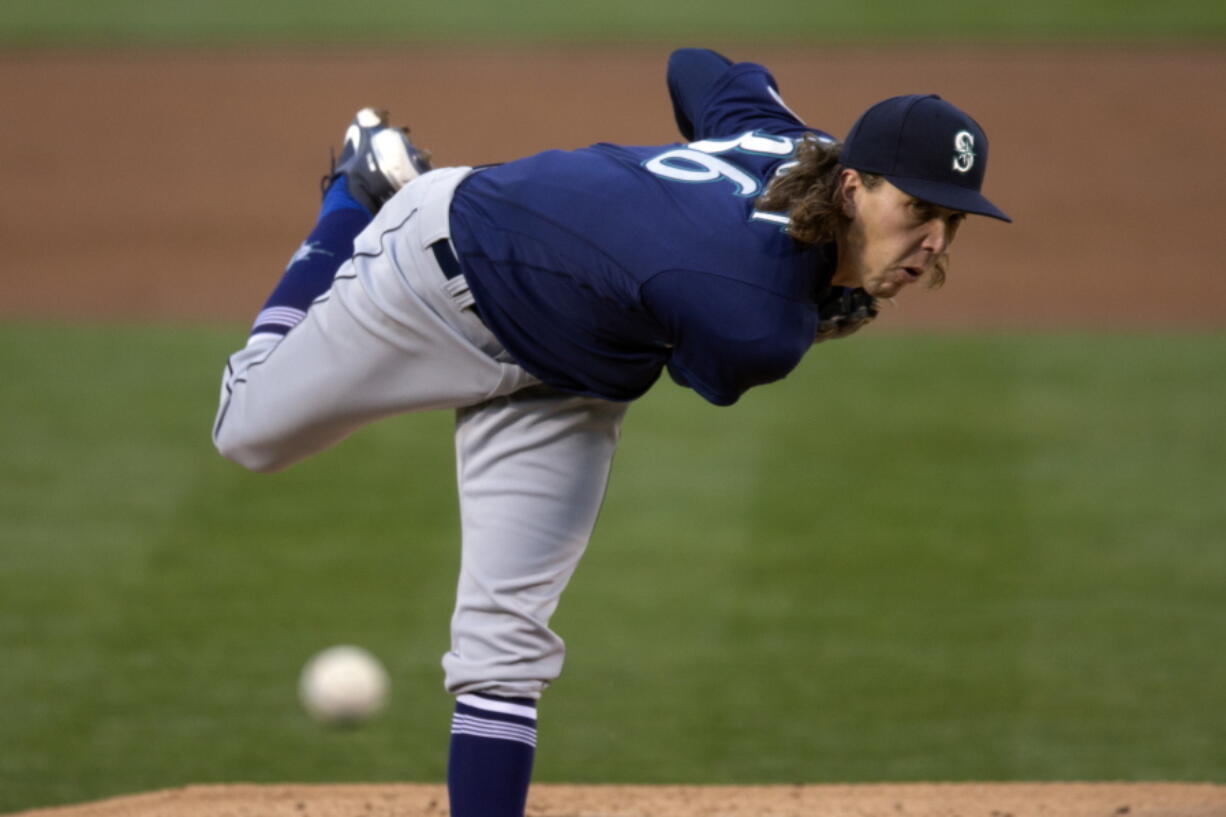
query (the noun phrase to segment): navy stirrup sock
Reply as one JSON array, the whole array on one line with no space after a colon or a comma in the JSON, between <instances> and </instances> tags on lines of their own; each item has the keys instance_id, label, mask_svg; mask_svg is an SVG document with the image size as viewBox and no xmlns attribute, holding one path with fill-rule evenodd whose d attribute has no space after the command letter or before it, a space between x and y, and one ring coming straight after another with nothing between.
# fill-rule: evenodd
<instances>
[{"instance_id":1,"label":"navy stirrup sock","mask_svg":"<svg viewBox=\"0 0 1226 817\"><path fill-rule=\"evenodd\" d=\"M344 177L340 176L332 184L326 193L318 220L311 233L294 254L281 278L254 322L251 334L285 334L303 319L312 302L330 288L336 271L352 255L354 239L374 217L349 194Z\"/></svg>"},{"instance_id":2,"label":"navy stirrup sock","mask_svg":"<svg viewBox=\"0 0 1226 817\"><path fill-rule=\"evenodd\" d=\"M502 698L481 694L458 695L452 726L448 775L451 817L523 817L534 759L536 738L536 717L535 700L523 698Z\"/></svg>"}]
</instances>

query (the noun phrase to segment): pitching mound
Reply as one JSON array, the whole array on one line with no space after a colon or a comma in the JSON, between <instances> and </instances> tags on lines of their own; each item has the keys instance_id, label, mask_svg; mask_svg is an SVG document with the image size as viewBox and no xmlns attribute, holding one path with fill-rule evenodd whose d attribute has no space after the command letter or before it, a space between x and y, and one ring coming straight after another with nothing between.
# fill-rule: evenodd
<instances>
[{"instance_id":1,"label":"pitching mound","mask_svg":"<svg viewBox=\"0 0 1226 817\"><path fill-rule=\"evenodd\" d=\"M528 817L734 817L768 815L775 817L1101 817L1220 817L1226 814L1226 786L1206 784L956 784L753 786L601 786L535 785L527 812ZM448 813L446 791L442 785L240 785L194 786L59 808L22 812L21 817L251 817L443 817Z\"/></svg>"}]
</instances>

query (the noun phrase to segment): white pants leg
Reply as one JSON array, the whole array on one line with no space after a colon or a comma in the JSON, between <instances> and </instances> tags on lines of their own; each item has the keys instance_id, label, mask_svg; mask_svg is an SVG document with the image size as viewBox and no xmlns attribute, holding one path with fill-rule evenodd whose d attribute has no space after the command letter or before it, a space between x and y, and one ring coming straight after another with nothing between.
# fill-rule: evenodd
<instances>
[{"instance_id":1,"label":"white pants leg","mask_svg":"<svg viewBox=\"0 0 1226 817\"><path fill-rule=\"evenodd\" d=\"M463 535L461 572L452 627L452 648L443 660L448 690L456 694L483 690L502 695L534 698L561 673L565 645L547 626L562 593L585 550L605 493L610 466L627 404L563 394L539 386L458 411L456 441Z\"/></svg>"},{"instance_id":2,"label":"white pants leg","mask_svg":"<svg viewBox=\"0 0 1226 817\"><path fill-rule=\"evenodd\" d=\"M355 241L355 256L340 268L331 287L284 338L258 338L230 358L224 374L213 440L223 455L253 470L276 471L334 444L366 423L395 413L457 407L456 448L463 540L462 565L452 626L452 649L444 658L447 688L454 693L485 690L502 695L536 697L562 670L563 644L547 625L560 596L583 553L600 507L626 404L563 394L546 388L514 362L476 315L463 276L447 280L429 246L449 235L448 210L454 188L469 171L455 167L424 174L393 197Z\"/></svg>"},{"instance_id":3,"label":"white pants leg","mask_svg":"<svg viewBox=\"0 0 1226 817\"><path fill-rule=\"evenodd\" d=\"M331 289L312 305L303 321L282 338L260 337L231 357L223 376L221 400L212 436L221 454L255 471L276 471L332 445L372 420L401 413L474 404L538 382L510 359L474 312L463 276L447 281L429 246L449 233L447 212L454 188L470 169L449 167L420 177L394 196L356 240L354 256L340 267Z\"/></svg>"}]
</instances>

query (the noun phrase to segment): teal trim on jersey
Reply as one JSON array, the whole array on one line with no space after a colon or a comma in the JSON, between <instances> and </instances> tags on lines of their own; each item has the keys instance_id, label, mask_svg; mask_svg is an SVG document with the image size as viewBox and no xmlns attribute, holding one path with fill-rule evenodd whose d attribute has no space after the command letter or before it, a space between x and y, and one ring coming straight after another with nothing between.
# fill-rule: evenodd
<instances>
[{"instance_id":1,"label":"teal trim on jersey","mask_svg":"<svg viewBox=\"0 0 1226 817\"><path fill-rule=\"evenodd\" d=\"M768 211L762 211L754 209L750 212L749 220L780 225L779 230L784 233L788 232L790 224L790 218L786 212Z\"/></svg>"},{"instance_id":2,"label":"teal trim on jersey","mask_svg":"<svg viewBox=\"0 0 1226 817\"><path fill-rule=\"evenodd\" d=\"M736 153L782 159L795 154L797 139L779 134L774 134L757 129L743 132L737 136L724 139L714 138L698 140L687 144L690 148L715 155L722 155L726 153ZM744 145L750 138L755 138L776 143L788 142L789 149L782 153L776 151L752 150ZM705 150L694 146L705 144L719 144L728 142L728 147L718 150Z\"/></svg>"},{"instance_id":3,"label":"teal trim on jersey","mask_svg":"<svg viewBox=\"0 0 1226 817\"><path fill-rule=\"evenodd\" d=\"M641 163L642 167L648 172L669 182L688 184L706 184L724 182L730 182L736 189L731 191L732 195L742 198L753 198L760 194L763 187L763 181L742 168L723 161L716 155L686 148L675 148L664 152ZM678 174L703 172L703 170L715 173L714 175L702 178L688 178ZM698 166L702 170L696 170L692 167L683 167L670 163L670 160L684 162ZM703 159L711 159L711 164L704 164ZM752 183L751 187L745 183Z\"/></svg>"},{"instance_id":4,"label":"teal trim on jersey","mask_svg":"<svg viewBox=\"0 0 1226 817\"><path fill-rule=\"evenodd\" d=\"M697 140L682 147L671 148L641 163L644 169L660 178L687 184L703 184L724 181L732 182L737 188L732 194L742 198L754 198L764 190L765 182L744 168L719 158L723 154L734 153L783 160L795 154L797 139L752 129L734 137ZM788 148L785 152L751 149L745 146L752 138L780 145L786 143ZM684 174L700 173L706 170L717 175L701 178L687 178ZM696 165L700 170L671 163L673 161ZM751 188L746 182L753 182Z\"/></svg>"}]
</instances>

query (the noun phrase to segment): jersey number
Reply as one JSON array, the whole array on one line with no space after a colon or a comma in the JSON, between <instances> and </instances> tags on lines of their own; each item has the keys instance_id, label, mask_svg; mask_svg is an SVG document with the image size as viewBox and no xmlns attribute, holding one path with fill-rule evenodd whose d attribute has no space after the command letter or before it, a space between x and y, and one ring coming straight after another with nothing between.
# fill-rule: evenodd
<instances>
[{"instance_id":1,"label":"jersey number","mask_svg":"<svg viewBox=\"0 0 1226 817\"><path fill-rule=\"evenodd\" d=\"M751 197L758 194L762 186L759 179L717 155L735 151L753 154L783 157L791 155L795 148L794 140L786 137L749 132L730 139L697 141L685 147L669 150L645 162L644 167L654 174L671 180L688 183L704 183L726 180L734 185L736 196Z\"/></svg>"}]
</instances>

